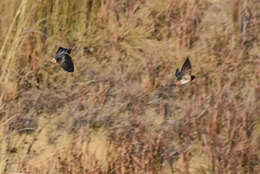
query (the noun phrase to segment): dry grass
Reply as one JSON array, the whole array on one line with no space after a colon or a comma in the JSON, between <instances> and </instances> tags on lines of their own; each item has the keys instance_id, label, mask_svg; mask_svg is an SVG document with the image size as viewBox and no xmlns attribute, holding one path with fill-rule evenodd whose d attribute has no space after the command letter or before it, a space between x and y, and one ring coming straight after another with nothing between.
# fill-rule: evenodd
<instances>
[{"instance_id":1,"label":"dry grass","mask_svg":"<svg viewBox=\"0 0 260 174\"><path fill-rule=\"evenodd\" d=\"M259 52L260 4L255 0L250 1L232 0L221 1L217 0L167 0L163 1L145 0L125 0L119 1L111 0L39 1L27 0L17 1L1 0L0 5L1 14L0 25L0 121L0 173L94 173L121 174L125 173L180 174L242 173L249 174L260 173L260 89ZM76 71L72 74L67 73L58 66L48 65L58 46L71 47ZM173 86L175 69L182 64L186 56L190 56L196 78L191 84L180 87Z\"/></svg>"}]
</instances>

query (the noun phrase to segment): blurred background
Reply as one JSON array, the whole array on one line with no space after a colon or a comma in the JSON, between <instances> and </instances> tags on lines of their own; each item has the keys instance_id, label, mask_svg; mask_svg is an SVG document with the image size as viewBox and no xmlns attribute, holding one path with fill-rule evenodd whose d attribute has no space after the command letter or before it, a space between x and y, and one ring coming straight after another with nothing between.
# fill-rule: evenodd
<instances>
[{"instance_id":1,"label":"blurred background","mask_svg":"<svg viewBox=\"0 0 260 174\"><path fill-rule=\"evenodd\" d=\"M0 156L0 173L46 173L50 174L67 173L148 174L183 174L240 173L251 174L260 173L260 35L260 2L256 0L163 0L73 0L0 0L0 7ZM59 46L72 48L71 54L75 67L75 73L65 72L59 65L49 64ZM189 55L196 80L189 84L179 87L175 86L175 70L183 64Z\"/></svg>"}]
</instances>

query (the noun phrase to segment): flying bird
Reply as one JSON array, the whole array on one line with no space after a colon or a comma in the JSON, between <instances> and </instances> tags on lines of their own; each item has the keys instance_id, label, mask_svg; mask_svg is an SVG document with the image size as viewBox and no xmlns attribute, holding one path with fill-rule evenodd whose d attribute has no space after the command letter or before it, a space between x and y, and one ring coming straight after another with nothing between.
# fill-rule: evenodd
<instances>
[{"instance_id":1,"label":"flying bird","mask_svg":"<svg viewBox=\"0 0 260 174\"><path fill-rule=\"evenodd\" d=\"M186 84L195 79L195 76L193 75L191 75L191 71L192 69L190 61L188 57L187 57L181 69L181 70L180 72L178 67L175 74L175 75L177 79L176 85L178 85L178 86Z\"/></svg>"},{"instance_id":2,"label":"flying bird","mask_svg":"<svg viewBox=\"0 0 260 174\"><path fill-rule=\"evenodd\" d=\"M73 72L74 70L74 66L71 56L70 57L71 50L70 48L66 49L68 48L59 47L56 53L56 54L52 60L53 63L59 63L64 70L69 72Z\"/></svg>"}]
</instances>

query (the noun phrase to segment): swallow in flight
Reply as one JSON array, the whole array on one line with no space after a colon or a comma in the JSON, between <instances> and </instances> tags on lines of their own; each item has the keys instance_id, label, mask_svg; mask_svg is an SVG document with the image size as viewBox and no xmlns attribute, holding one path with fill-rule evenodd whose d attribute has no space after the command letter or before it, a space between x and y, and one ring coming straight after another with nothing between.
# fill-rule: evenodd
<instances>
[{"instance_id":1,"label":"swallow in flight","mask_svg":"<svg viewBox=\"0 0 260 174\"><path fill-rule=\"evenodd\" d=\"M175 74L175 75L177 79L176 85L178 85L178 86L186 84L195 79L195 76L193 75L191 75L191 71L192 69L190 61L188 57L187 57L181 69L181 70L180 72L178 67Z\"/></svg>"},{"instance_id":2,"label":"swallow in flight","mask_svg":"<svg viewBox=\"0 0 260 174\"><path fill-rule=\"evenodd\" d=\"M52 60L53 63L59 63L62 68L66 71L69 72L73 72L74 70L74 65L71 57L70 55L71 51L70 47L69 49L61 47L59 47L56 53L56 54Z\"/></svg>"}]
</instances>

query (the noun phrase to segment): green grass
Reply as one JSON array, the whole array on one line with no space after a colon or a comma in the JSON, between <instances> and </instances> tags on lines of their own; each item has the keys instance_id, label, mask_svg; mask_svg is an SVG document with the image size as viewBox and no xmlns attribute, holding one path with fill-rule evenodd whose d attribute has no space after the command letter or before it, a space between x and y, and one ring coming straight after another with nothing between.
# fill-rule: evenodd
<instances>
[{"instance_id":1,"label":"green grass","mask_svg":"<svg viewBox=\"0 0 260 174\"><path fill-rule=\"evenodd\" d=\"M1 0L0 5L0 60L0 173L104 173L111 174L134 173L173 174L243 173L252 174L260 172L260 126L259 121L260 107L259 52L260 4L255 1L210 0L186 1L169 0L161 1L146 0L134 1L97 0L53 1L35 1L31 0L15 1ZM67 73L57 65L48 65L59 46L72 48L72 56L75 66L75 73ZM196 79L190 84L180 87L174 86L176 68L181 66L187 55L190 59Z\"/></svg>"}]
</instances>

